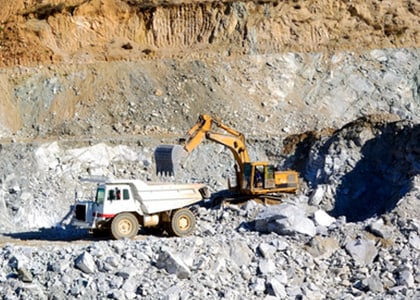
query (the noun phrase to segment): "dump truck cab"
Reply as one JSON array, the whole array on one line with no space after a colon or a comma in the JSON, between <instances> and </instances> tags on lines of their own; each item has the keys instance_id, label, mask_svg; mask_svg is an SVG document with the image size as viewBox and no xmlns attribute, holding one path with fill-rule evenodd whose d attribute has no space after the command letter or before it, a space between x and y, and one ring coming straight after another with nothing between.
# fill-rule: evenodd
<instances>
[{"instance_id":1,"label":"dump truck cab","mask_svg":"<svg viewBox=\"0 0 420 300\"><path fill-rule=\"evenodd\" d=\"M96 226L101 226L101 224L114 217L118 214L122 212L137 212L143 214L140 206L140 202L135 200L132 193L130 186L127 184L102 183L97 185L96 195L94 204L95 208L93 211L93 217L95 221Z\"/></svg>"}]
</instances>

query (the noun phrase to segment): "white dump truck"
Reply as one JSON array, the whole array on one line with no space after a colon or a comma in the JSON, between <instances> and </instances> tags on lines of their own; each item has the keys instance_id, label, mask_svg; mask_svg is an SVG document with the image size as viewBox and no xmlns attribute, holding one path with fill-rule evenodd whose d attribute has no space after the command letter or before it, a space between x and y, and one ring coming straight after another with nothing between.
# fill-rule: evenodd
<instances>
[{"instance_id":1,"label":"white dump truck","mask_svg":"<svg viewBox=\"0 0 420 300\"><path fill-rule=\"evenodd\" d=\"M184 236L190 234L194 231L196 223L195 217L189 207L211 196L207 186L202 184L147 183L140 180L107 180L97 183L96 195L94 200L84 201L78 201L75 206L73 224L80 227L88 228L95 232L109 232L115 239L132 238L136 236L141 226L146 227L154 227L166 230L170 234L176 236Z\"/></svg>"}]
</instances>

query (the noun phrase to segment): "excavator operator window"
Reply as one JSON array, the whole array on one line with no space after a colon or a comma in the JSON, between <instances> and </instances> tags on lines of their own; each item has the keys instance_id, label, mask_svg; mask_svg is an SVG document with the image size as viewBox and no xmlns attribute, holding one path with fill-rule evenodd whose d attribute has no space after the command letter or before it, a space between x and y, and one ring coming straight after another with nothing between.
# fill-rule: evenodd
<instances>
[{"instance_id":1,"label":"excavator operator window","mask_svg":"<svg viewBox=\"0 0 420 300\"><path fill-rule=\"evenodd\" d=\"M275 169L273 165L268 165L265 167L264 174L264 188L274 188L275 186Z\"/></svg>"},{"instance_id":2,"label":"excavator operator window","mask_svg":"<svg viewBox=\"0 0 420 300\"><path fill-rule=\"evenodd\" d=\"M249 163L245 163L244 166L244 172L243 179L242 188L247 189L249 189L251 186L251 174L252 168L250 164Z\"/></svg>"},{"instance_id":3,"label":"excavator operator window","mask_svg":"<svg viewBox=\"0 0 420 300\"><path fill-rule=\"evenodd\" d=\"M263 186L263 181L264 167L262 166L256 166L255 169L254 186L257 188L262 188Z\"/></svg>"}]
</instances>

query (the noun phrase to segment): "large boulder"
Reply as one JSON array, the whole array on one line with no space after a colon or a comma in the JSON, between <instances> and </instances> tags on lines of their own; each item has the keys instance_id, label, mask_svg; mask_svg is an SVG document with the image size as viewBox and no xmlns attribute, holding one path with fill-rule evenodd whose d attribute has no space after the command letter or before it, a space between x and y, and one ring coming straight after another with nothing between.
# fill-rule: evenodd
<instances>
[{"instance_id":1,"label":"large boulder","mask_svg":"<svg viewBox=\"0 0 420 300\"><path fill-rule=\"evenodd\" d=\"M161 269L165 269L168 273L172 274L176 274L177 278L184 279L189 277L191 273L190 269L180 257L181 256L174 254L170 249L163 247L165 248L162 248L156 263L156 266Z\"/></svg>"},{"instance_id":2,"label":"large boulder","mask_svg":"<svg viewBox=\"0 0 420 300\"><path fill-rule=\"evenodd\" d=\"M85 251L77 257L75 261L75 266L82 271L87 274L95 273L96 267L94 260L92 256L89 252Z\"/></svg>"},{"instance_id":3,"label":"large boulder","mask_svg":"<svg viewBox=\"0 0 420 300\"><path fill-rule=\"evenodd\" d=\"M361 266L368 265L372 263L375 258L378 255L378 251L375 245L374 241L370 240L357 239L348 242L345 247L345 248L354 260L355 264Z\"/></svg>"},{"instance_id":4,"label":"large boulder","mask_svg":"<svg viewBox=\"0 0 420 300\"><path fill-rule=\"evenodd\" d=\"M293 205L284 203L280 205L270 206L264 209L257 217L255 221L255 230L265 233L274 232L281 235L292 235L299 233L314 237L316 233L316 228L313 222L305 216L305 211Z\"/></svg>"}]
</instances>

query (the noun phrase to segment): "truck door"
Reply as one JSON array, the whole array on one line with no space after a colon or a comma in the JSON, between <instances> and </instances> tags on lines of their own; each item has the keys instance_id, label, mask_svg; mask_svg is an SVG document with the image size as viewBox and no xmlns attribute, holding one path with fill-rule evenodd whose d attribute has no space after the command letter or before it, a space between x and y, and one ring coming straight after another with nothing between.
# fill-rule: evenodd
<instances>
[{"instance_id":1,"label":"truck door","mask_svg":"<svg viewBox=\"0 0 420 300\"><path fill-rule=\"evenodd\" d=\"M129 186L127 185L111 185L107 186L106 193L106 208L104 212L106 214L117 214L121 212L134 211L136 210Z\"/></svg>"}]
</instances>

